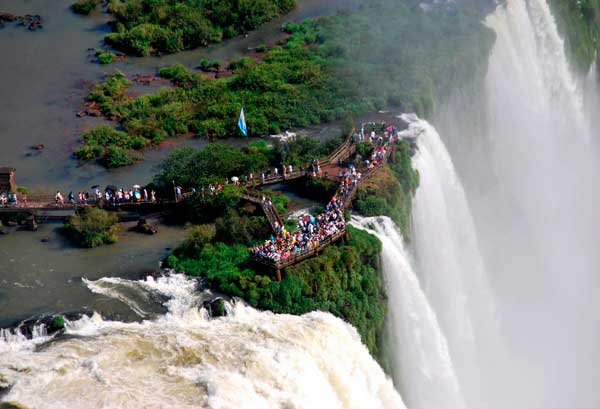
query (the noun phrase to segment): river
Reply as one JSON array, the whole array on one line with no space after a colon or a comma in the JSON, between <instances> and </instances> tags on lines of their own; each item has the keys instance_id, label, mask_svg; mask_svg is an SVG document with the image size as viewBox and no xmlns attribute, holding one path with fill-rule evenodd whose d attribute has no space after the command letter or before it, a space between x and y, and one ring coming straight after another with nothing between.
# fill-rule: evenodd
<instances>
[{"instance_id":1,"label":"river","mask_svg":"<svg viewBox=\"0 0 600 409\"><path fill-rule=\"evenodd\" d=\"M354 7L358 0L340 0L324 2L316 0L301 0L291 13L267 24L245 37L240 37L202 49L193 50L163 57L131 58L108 67L93 63L93 52L87 49L101 47L103 36L110 31L108 15L98 10L85 17L72 13L69 8L72 0L1 0L0 11L21 15L38 13L43 19L43 30L31 32L13 23L7 23L0 31L0 166L15 166L17 184L39 191L90 189L94 185L115 184L125 186L149 181L158 165L173 149L183 146L205 147L206 140L199 138L173 140L166 146L144 151L145 160L133 166L109 171L93 162L81 164L71 156L78 145L81 132L106 120L76 116L91 85L102 78L104 73L119 69L131 76L135 74L155 74L159 67L180 62L193 69L202 58L229 60L241 57L248 49L280 37L280 27L284 22L333 13L340 7ZM91 296L80 278L97 279L106 275L135 278L157 269L161 258L185 236L182 228L162 226L157 236L148 237L125 232L117 245L91 250L75 248L59 236L55 226L44 226L38 233L16 232L0 238L0 327L30 316L54 312L96 310L108 315L128 319L139 319L121 304L101 296ZM339 125L333 124L304 130L308 134L326 139L339 133ZM311 204L296 197L296 205L303 208ZM245 145L247 140L233 139L227 143ZM42 143L46 148L38 152L30 147ZM47 236L53 238L47 244L40 241Z\"/></svg>"}]
</instances>

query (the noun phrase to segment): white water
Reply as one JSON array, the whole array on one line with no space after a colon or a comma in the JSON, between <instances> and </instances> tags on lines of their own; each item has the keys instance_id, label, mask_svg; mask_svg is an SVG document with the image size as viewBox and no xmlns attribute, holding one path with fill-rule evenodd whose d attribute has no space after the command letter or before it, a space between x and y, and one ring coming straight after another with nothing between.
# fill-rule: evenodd
<instances>
[{"instance_id":1,"label":"white water","mask_svg":"<svg viewBox=\"0 0 600 409\"><path fill-rule=\"evenodd\" d=\"M383 244L382 257L382 267L387 286L390 307L388 320L391 326L394 369L396 373L396 383L400 385L403 396L409 408L462 408L464 403L452 361L448 349L447 341L439 325L437 317L424 292L412 266L411 258L403 243L403 238L392 221L388 217L364 218L353 216L352 224L377 236Z\"/></svg>"},{"instance_id":2,"label":"white water","mask_svg":"<svg viewBox=\"0 0 600 409\"><path fill-rule=\"evenodd\" d=\"M496 301L496 313L500 320L501 339L507 352L495 353L495 345L483 351L490 356L506 357L505 365L487 365L484 372L482 394L476 397L485 407L600 408L597 380L600 376L600 324L597 290L600 286L600 253L597 248L600 231L600 201L598 141L599 97L594 69L587 78L580 78L571 72L564 50L564 45L546 0L509 0L486 19L487 25L497 33L497 39L490 58L484 93L485 108L483 118L472 119L475 125L461 133L452 131L462 127L444 126L444 137L452 141L453 152L461 170L481 169L468 175L469 183L466 194L472 207L479 244ZM450 349L463 389L472 392L463 381L463 365L455 353L452 332L469 326L458 319L447 334ZM429 247L417 244L420 254L443 251L435 246L451 247L444 238L445 230L440 223L439 238ZM478 305L473 309L458 298L454 311L464 319L480 313ZM446 206L427 212L429 218L456 213L453 207ZM464 155L456 145L478 143L479 147L467 150L478 154ZM415 207L415 228L419 230L418 213L422 203L417 196ZM486 130L476 138L466 138L481 129ZM441 326L446 330L446 320L439 314ZM467 116L455 111L456 121ZM442 183L448 186L455 185L451 178ZM439 269L450 269L450 263L441 265ZM441 295L430 301L436 306ZM440 168L445 178L449 174Z\"/></svg>"},{"instance_id":3,"label":"white water","mask_svg":"<svg viewBox=\"0 0 600 409\"><path fill-rule=\"evenodd\" d=\"M501 352L494 297L490 289L489 279L483 264L470 210L463 187L447 150L435 128L428 123L413 116L403 115L403 119L410 124L405 134L417 137L418 149L413 161L421 179L413 202L413 232L418 274L422 281L424 290L438 316L441 327L448 340L449 348L467 403L479 403L485 396L485 374L489 365L497 365L498 361L493 355Z\"/></svg>"},{"instance_id":4,"label":"white water","mask_svg":"<svg viewBox=\"0 0 600 409\"><path fill-rule=\"evenodd\" d=\"M35 409L152 408L324 408L404 408L401 398L361 342L355 329L329 314L317 312L302 316L280 315L256 311L239 303L228 306L229 317L211 320L198 308L202 298L196 290L196 282L180 275L136 282L117 279L104 279L87 283L92 291L123 299L123 288L137 287L136 291L168 297L166 315L139 323L125 323L105 321L97 314L67 325L68 338L59 339L34 352L26 345L7 354L0 354L0 379L15 384L5 399L17 401ZM137 301L137 308L143 309Z\"/></svg>"}]
</instances>

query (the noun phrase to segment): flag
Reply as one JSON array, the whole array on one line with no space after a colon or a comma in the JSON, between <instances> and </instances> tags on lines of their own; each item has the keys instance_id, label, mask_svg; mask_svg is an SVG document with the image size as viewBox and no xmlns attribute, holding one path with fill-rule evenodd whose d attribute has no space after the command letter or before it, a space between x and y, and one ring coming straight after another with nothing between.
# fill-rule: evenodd
<instances>
[{"instance_id":1,"label":"flag","mask_svg":"<svg viewBox=\"0 0 600 409\"><path fill-rule=\"evenodd\" d=\"M239 118L237 124L239 128L243 135L247 137L247 128L246 124L244 111L244 107L242 106Z\"/></svg>"}]
</instances>

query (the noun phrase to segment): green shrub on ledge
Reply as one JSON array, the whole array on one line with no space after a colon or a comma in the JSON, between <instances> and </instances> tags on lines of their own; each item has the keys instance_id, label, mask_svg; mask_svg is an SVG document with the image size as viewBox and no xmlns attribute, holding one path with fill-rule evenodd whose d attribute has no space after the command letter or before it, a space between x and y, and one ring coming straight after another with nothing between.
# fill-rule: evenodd
<instances>
[{"instance_id":1,"label":"green shrub on ledge","mask_svg":"<svg viewBox=\"0 0 600 409\"><path fill-rule=\"evenodd\" d=\"M95 207L86 207L68 221L63 228L64 233L76 243L82 247L92 248L100 246L104 244L111 244L117 242L118 215L106 211Z\"/></svg>"},{"instance_id":2,"label":"green shrub on ledge","mask_svg":"<svg viewBox=\"0 0 600 409\"><path fill-rule=\"evenodd\" d=\"M78 1L74 3L71 5L71 9L76 13L84 15L88 15L89 14L96 8L97 4L97 0L78 0Z\"/></svg>"}]
</instances>

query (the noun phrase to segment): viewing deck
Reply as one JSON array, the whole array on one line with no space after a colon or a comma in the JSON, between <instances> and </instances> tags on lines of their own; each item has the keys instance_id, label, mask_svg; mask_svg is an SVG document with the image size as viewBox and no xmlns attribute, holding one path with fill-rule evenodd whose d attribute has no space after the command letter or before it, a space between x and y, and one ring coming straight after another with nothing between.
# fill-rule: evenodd
<instances>
[{"instance_id":1,"label":"viewing deck","mask_svg":"<svg viewBox=\"0 0 600 409\"><path fill-rule=\"evenodd\" d=\"M178 195L174 190L173 199L137 200L118 201L92 198L84 201L57 201L55 195L17 195L19 202L0 206L0 214L30 213L27 222L33 227L38 223L64 222L74 215L78 209L90 206L100 207L110 211L119 211L120 221L133 221L140 217L140 213L155 214L170 209L190 195L191 192L182 193ZM284 220L272 204L259 189L264 186L305 178L324 178L342 182L337 174L344 169L340 166L357 152L357 143L349 137L329 155L315 162L312 167L290 172L283 170L280 174L263 173L257 178L253 177L237 183L247 188L246 192L242 195L242 199L260 205L271 227L276 234L284 225ZM277 278L281 280L281 270L318 254L328 246L347 236L346 225L344 220L343 227L333 233L307 245L304 249L293 252L285 257L268 257L251 254L250 261L276 272ZM385 147L385 153L376 165L357 167L362 176L357 182L344 186L341 182L334 195L341 204L337 209L343 213L347 210L356 194L360 185L369 179L392 157L393 161L395 148L393 144ZM5 168L10 170L4 184L14 190L14 168Z\"/></svg>"},{"instance_id":2,"label":"viewing deck","mask_svg":"<svg viewBox=\"0 0 600 409\"><path fill-rule=\"evenodd\" d=\"M347 238L346 224L344 222L344 228L318 242L318 245L311 244L303 250L294 252L287 257L279 257L275 258L262 256L251 253L250 258L252 262L275 272L278 280L281 280L281 270L286 267L296 264L311 257L318 255L323 249L343 238ZM382 159L372 168L361 168L362 173L362 177L358 183L354 184L350 190L344 192L342 183L338 188L335 195L342 203L341 209L344 213L347 210L356 194L360 185L374 176L388 161L394 152L394 146L388 146ZM310 177L322 177L322 175L327 174L329 179L340 180L336 175L339 168L338 164L340 160L345 160L351 155L356 152L356 144L352 144L344 148L345 158L343 156L328 161L321 169L320 174L315 176L306 175ZM281 223L281 217L279 217L279 223Z\"/></svg>"}]
</instances>

